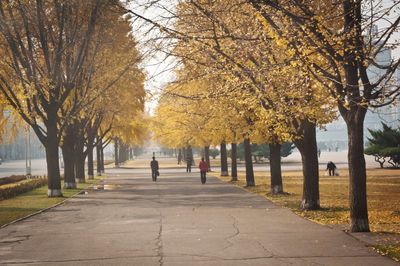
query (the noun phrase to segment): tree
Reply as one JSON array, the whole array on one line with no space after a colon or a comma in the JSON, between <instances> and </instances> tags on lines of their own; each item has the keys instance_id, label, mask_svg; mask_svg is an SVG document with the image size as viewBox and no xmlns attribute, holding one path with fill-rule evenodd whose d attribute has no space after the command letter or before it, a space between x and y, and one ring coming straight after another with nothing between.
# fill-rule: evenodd
<instances>
[{"instance_id":1,"label":"tree","mask_svg":"<svg viewBox=\"0 0 400 266\"><path fill-rule=\"evenodd\" d=\"M321 1L317 3L304 1L290 1L250 0L249 2L260 15L258 19L270 28L274 29L269 36L288 49L324 87L330 95L336 99L338 110L347 124L348 136L348 153L350 184L350 206L351 232L369 231L366 188L366 170L364 154L363 129L365 115L369 107L378 107L391 104L399 94L400 87L393 84L391 76L400 64L400 60L391 61L384 66L375 60L376 56L385 49L400 22L400 17L396 8L400 3L394 2L386 6L376 6L373 1ZM374 32L375 22L383 20L388 21L388 26L380 32ZM373 65L382 71L378 77L368 76L368 68ZM395 20L390 19L394 14Z\"/></svg>"},{"instance_id":2,"label":"tree","mask_svg":"<svg viewBox=\"0 0 400 266\"><path fill-rule=\"evenodd\" d=\"M210 151L210 157L211 155L214 160L220 153L221 152L217 149L210 149L209 153Z\"/></svg>"},{"instance_id":3,"label":"tree","mask_svg":"<svg viewBox=\"0 0 400 266\"><path fill-rule=\"evenodd\" d=\"M82 86L83 78L86 73L83 69L91 59L89 55L97 20L100 15L99 10L110 5L98 0L87 1L49 2L39 1L20 1L16 2L4 1L0 3L1 42L4 49L0 78L0 90L8 102L31 127L45 147L48 177L48 196L61 196L61 189L58 159L58 147L63 127L76 108L69 108L63 115L61 111L71 94Z\"/></svg>"},{"instance_id":4,"label":"tree","mask_svg":"<svg viewBox=\"0 0 400 266\"><path fill-rule=\"evenodd\" d=\"M375 156L375 160L380 163L382 169L385 161L385 158L389 158L388 163L390 163L393 167L398 168L400 167L400 129L394 129L382 122L382 130L374 130L368 129L372 137L368 138L369 143L367 147L364 152L366 154Z\"/></svg>"}]
</instances>

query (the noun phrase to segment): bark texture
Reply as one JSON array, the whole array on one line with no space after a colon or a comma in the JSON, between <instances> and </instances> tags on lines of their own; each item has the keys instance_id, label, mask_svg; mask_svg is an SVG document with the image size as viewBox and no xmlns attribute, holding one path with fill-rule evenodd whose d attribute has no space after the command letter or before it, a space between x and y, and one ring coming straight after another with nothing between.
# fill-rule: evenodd
<instances>
[{"instance_id":1,"label":"bark texture","mask_svg":"<svg viewBox=\"0 0 400 266\"><path fill-rule=\"evenodd\" d=\"M46 153L46 157L48 180L48 197L62 197L61 186L61 180L59 164L59 156L58 149L59 147L57 129L57 123L55 119L48 119L50 120L47 126L47 138L45 147Z\"/></svg>"},{"instance_id":2,"label":"bark texture","mask_svg":"<svg viewBox=\"0 0 400 266\"><path fill-rule=\"evenodd\" d=\"M367 202L366 173L366 169L364 153L363 128L365 112L361 109L359 113L355 113L353 117L349 117L348 122L346 120L348 132L348 152L349 174L349 196L350 204L351 232L370 232L369 225Z\"/></svg>"},{"instance_id":3,"label":"bark texture","mask_svg":"<svg viewBox=\"0 0 400 266\"><path fill-rule=\"evenodd\" d=\"M87 151L88 171L88 179L94 179L94 168L93 151L93 145L89 143L87 147Z\"/></svg>"},{"instance_id":4,"label":"bark texture","mask_svg":"<svg viewBox=\"0 0 400 266\"><path fill-rule=\"evenodd\" d=\"M270 158L269 156L270 164L271 186L271 194L279 194L283 193L282 173L281 170L281 155L280 153L281 149L281 145L277 143L271 143L270 145L269 143L270 153Z\"/></svg>"},{"instance_id":5,"label":"bark texture","mask_svg":"<svg viewBox=\"0 0 400 266\"><path fill-rule=\"evenodd\" d=\"M303 194L302 199L301 208L305 210L315 210L320 208L319 185L319 175L318 152L316 138L316 129L315 124L305 120L302 121L298 132L302 134L302 138L295 141L295 144L301 154L302 161L303 175Z\"/></svg>"},{"instance_id":6,"label":"bark texture","mask_svg":"<svg viewBox=\"0 0 400 266\"><path fill-rule=\"evenodd\" d=\"M226 148L226 144L224 142L220 144L220 148L221 158L220 156L221 162L221 176L229 176L228 167L227 152Z\"/></svg>"},{"instance_id":7,"label":"bark texture","mask_svg":"<svg viewBox=\"0 0 400 266\"><path fill-rule=\"evenodd\" d=\"M232 162L231 167L231 181L236 181L238 180L237 175L237 145L236 143L232 143L231 146L231 158Z\"/></svg>"},{"instance_id":8,"label":"bark texture","mask_svg":"<svg viewBox=\"0 0 400 266\"><path fill-rule=\"evenodd\" d=\"M212 171L211 170L210 155L209 150L209 146L205 146L204 149L205 156L205 160L207 164L208 168L208 172Z\"/></svg>"},{"instance_id":9,"label":"bark texture","mask_svg":"<svg viewBox=\"0 0 400 266\"><path fill-rule=\"evenodd\" d=\"M255 186L254 173L252 160L251 149L250 140L247 138L245 138L244 141L245 163L246 167L246 182L247 186Z\"/></svg>"}]
</instances>

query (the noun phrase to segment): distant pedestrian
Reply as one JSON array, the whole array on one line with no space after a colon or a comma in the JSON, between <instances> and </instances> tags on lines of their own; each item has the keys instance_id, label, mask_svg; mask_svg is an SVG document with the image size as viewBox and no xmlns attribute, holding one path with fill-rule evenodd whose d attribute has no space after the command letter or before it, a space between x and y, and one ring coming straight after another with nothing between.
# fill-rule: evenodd
<instances>
[{"instance_id":1,"label":"distant pedestrian","mask_svg":"<svg viewBox=\"0 0 400 266\"><path fill-rule=\"evenodd\" d=\"M325 170L328 170L329 176L335 176L336 165L331 161L330 160L327 164L327 169Z\"/></svg>"},{"instance_id":2,"label":"distant pedestrian","mask_svg":"<svg viewBox=\"0 0 400 266\"><path fill-rule=\"evenodd\" d=\"M206 162L205 162L203 157L202 157L200 162L199 165L200 172L201 176L201 183L204 184L206 183L206 174L208 170L208 166Z\"/></svg>"},{"instance_id":3,"label":"distant pedestrian","mask_svg":"<svg viewBox=\"0 0 400 266\"><path fill-rule=\"evenodd\" d=\"M187 165L186 170L186 172L191 173L191 169L192 163L193 160L191 156L187 156L186 159L186 167Z\"/></svg>"},{"instance_id":4,"label":"distant pedestrian","mask_svg":"<svg viewBox=\"0 0 400 266\"><path fill-rule=\"evenodd\" d=\"M320 158L321 154L321 149L318 149L318 158Z\"/></svg>"},{"instance_id":5,"label":"distant pedestrian","mask_svg":"<svg viewBox=\"0 0 400 266\"><path fill-rule=\"evenodd\" d=\"M157 180L157 176L159 176L159 165L157 160L155 160L155 157L152 157L153 160L152 160L150 164L152 173L152 181L156 182L155 181Z\"/></svg>"}]
</instances>

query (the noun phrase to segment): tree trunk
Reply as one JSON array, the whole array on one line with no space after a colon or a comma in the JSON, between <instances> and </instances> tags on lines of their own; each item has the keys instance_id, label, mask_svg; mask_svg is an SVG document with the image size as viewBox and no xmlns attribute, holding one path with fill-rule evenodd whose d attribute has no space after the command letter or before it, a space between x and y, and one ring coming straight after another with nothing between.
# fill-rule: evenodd
<instances>
[{"instance_id":1,"label":"tree trunk","mask_svg":"<svg viewBox=\"0 0 400 266\"><path fill-rule=\"evenodd\" d=\"M371 86L366 82L364 88L360 88L360 56L357 50L361 50L364 39L362 28L362 5L360 1L343 1L342 5L344 13L344 29L349 30L353 33L351 38L346 38L345 46L354 48L344 50L345 65L344 63L344 70L347 86L346 88L349 105L347 108L339 104L339 110L347 125L348 137L348 153L349 179L349 189L351 228L351 232L369 232L369 225L367 203L366 178L366 169L364 153L364 138L363 140L364 121L367 109L359 104L368 104L368 101L363 102L363 98L369 98Z\"/></svg>"},{"instance_id":2,"label":"tree trunk","mask_svg":"<svg viewBox=\"0 0 400 266\"><path fill-rule=\"evenodd\" d=\"M93 153L93 144L89 142L87 149L88 149L88 178L89 180L94 179L94 170Z\"/></svg>"},{"instance_id":3,"label":"tree trunk","mask_svg":"<svg viewBox=\"0 0 400 266\"><path fill-rule=\"evenodd\" d=\"M118 152L118 165L121 165L123 163L124 159L124 145L122 141L120 140L119 139Z\"/></svg>"},{"instance_id":4,"label":"tree trunk","mask_svg":"<svg viewBox=\"0 0 400 266\"><path fill-rule=\"evenodd\" d=\"M186 157L187 153L186 148L184 148L182 149L183 153L183 161L187 162L186 161Z\"/></svg>"},{"instance_id":5,"label":"tree trunk","mask_svg":"<svg viewBox=\"0 0 400 266\"><path fill-rule=\"evenodd\" d=\"M100 169L101 173L104 174L105 172L104 156L104 149L102 140L100 140L100 160L101 158Z\"/></svg>"},{"instance_id":6,"label":"tree trunk","mask_svg":"<svg viewBox=\"0 0 400 266\"><path fill-rule=\"evenodd\" d=\"M250 139L246 138L244 140L245 164L246 166L246 180L247 186L255 186L254 174L253 167L251 151Z\"/></svg>"},{"instance_id":7,"label":"tree trunk","mask_svg":"<svg viewBox=\"0 0 400 266\"><path fill-rule=\"evenodd\" d=\"M283 193L282 173L281 170L281 156L280 152L281 148L281 144L277 143L270 143L269 146L270 150L270 154L269 158L270 164L271 186L271 194L279 194Z\"/></svg>"},{"instance_id":8,"label":"tree trunk","mask_svg":"<svg viewBox=\"0 0 400 266\"><path fill-rule=\"evenodd\" d=\"M353 114L349 114L349 118L345 120L347 125L348 135L348 153L349 175L349 189L351 228L351 232L369 232L369 224L367 204L366 177L366 169L364 153L364 149L363 130L365 114L366 111L359 108L357 113Z\"/></svg>"},{"instance_id":9,"label":"tree trunk","mask_svg":"<svg viewBox=\"0 0 400 266\"><path fill-rule=\"evenodd\" d=\"M76 188L75 175L75 170L74 153L73 149L68 148L70 147L63 146L62 150L63 154L64 162L64 188L67 189L74 189Z\"/></svg>"},{"instance_id":10,"label":"tree trunk","mask_svg":"<svg viewBox=\"0 0 400 266\"><path fill-rule=\"evenodd\" d=\"M73 146L65 145L63 145L62 150L64 162L64 188L67 189L74 189L76 188L75 175L75 170L74 151ZM65 140L64 138L64 142L65 144Z\"/></svg>"},{"instance_id":11,"label":"tree trunk","mask_svg":"<svg viewBox=\"0 0 400 266\"><path fill-rule=\"evenodd\" d=\"M192 147L189 145L186 150L187 153L186 158L191 158L192 162L192 166L194 166L194 159Z\"/></svg>"},{"instance_id":12,"label":"tree trunk","mask_svg":"<svg viewBox=\"0 0 400 266\"><path fill-rule=\"evenodd\" d=\"M80 137L78 137L77 141L76 139L75 160L75 171L76 179L78 183L85 183L85 161L86 157L84 153L84 142L82 138Z\"/></svg>"},{"instance_id":13,"label":"tree trunk","mask_svg":"<svg viewBox=\"0 0 400 266\"><path fill-rule=\"evenodd\" d=\"M208 172L212 171L211 170L210 157L209 150L209 146L210 145L204 147L205 159L205 160L208 166Z\"/></svg>"},{"instance_id":14,"label":"tree trunk","mask_svg":"<svg viewBox=\"0 0 400 266\"><path fill-rule=\"evenodd\" d=\"M78 183L85 183L85 157L82 155L81 155L76 159L75 166L76 179Z\"/></svg>"},{"instance_id":15,"label":"tree trunk","mask_svg":"<svg viewBox=\"0 0 400 266\"><path fill-rule=\"evenodd\" d=\"M119 143L118 138L115 138L114 143L114 153L115 167L118 168L119 166L119 145L118 145Z\"/></svg>"},{"instance_id":16,"label":"tree trunk","mask_svg":"<svg viewBox=\"0 0 400 266\"><path fill-rule=\"evenodd\" d=\"M303 177L303 193L301 207L304 210L315 210L320 208L319 185L319 175L318 152L316 138L316 129L315 124L305 120L301 122L299 132L302 136L302 138L297 140L294 142L296 146L301 154L302 159Z\"/></svg>"},{"instance_id":17,"label":"tree trunk","mask_svg":"<svg viewBox=\"0 0 400 266\"><path fill-rule=\"evenodd\" d=\"M238 180L237 175L237 145L236 143L232 143L231 146L231 162L232 160L231 169L231 181L236 181Z\"/></svg>"},{"instance_id":18,"label":"tree trunk","mask_svg":"<svg viewBox=\"0 0 400 266\"><path fill-rule=\"evenodd\" d=\"M59 148L57 129L57 122L49 118L47 126L47 138L45 147L46 155L47 170L48 180L48 193L47 193L49 197L62 197L61 186L61 180L59 164L59 152L58 148Z\"/></svg>"},{"instance_id":19,"label":"tree trunk","mask_svg":"<svg viewBox=\"0 0 400 266\"><path fill-rule=\"evenodd\" d=\"M179 149L178 151L178 155L177 160L178 160L178 164L181 164L183 159L182 150L183 149Z\"/></svg>"},{"instance_id":20,"label":"tree trunk","mask_svg":"<svg viewBox=\"0 0 400 266\"><path fill-rule=\"evenodd\" d=\"M74 131L72 127L73 126L69 126L65 129L65 133L63 139L62 149L64 164L64 188L67 189L76 189L75 174L75 162L74 158L75 158L74 148L75 144L74 137Z\"/></svg>"},{"instance_id":21,"label":"tree trunk","mask_svg":"<svg viewBox=\"0 0 400 266\"><path fill-rule=\"evenodd\" d=\"M121 164L127 161L128 159L128 145L120 141L119 150L119 163L121 163Z\"/></svg>"},{"instance_id":22,"label":"tree trunk","mask_svg":"<svg viewBox=\"0 0 400 266\"><path fill-rule=\"evenodd\" d=\"M97 175L100 176L102 175L101 166L101 143L99 142L96 146L96 163Z\"/></svg>"},{"instance_id":23,"label":"tree trunk","mask_svg":"<svg viewBox=\"0 0 400 266\"><path fill-rule=\"evenodd\" d=\"M229 176L228 167L227 154L226 145L223 141L220 145L221 159L221 176Z\"/></svg>"}]
</instances>

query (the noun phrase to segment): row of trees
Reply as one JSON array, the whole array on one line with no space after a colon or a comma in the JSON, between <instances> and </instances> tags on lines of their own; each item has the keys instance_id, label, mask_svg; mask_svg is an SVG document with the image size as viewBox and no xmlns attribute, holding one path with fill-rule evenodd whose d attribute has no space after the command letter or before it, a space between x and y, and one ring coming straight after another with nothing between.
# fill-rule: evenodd
<instances>
[{"instance_id":1,"label":"row of trees","mask_svg":"<svg viewBox=\"0 0 400 266\"><path fill-rule=\"evenodd\" d=\"M104 1L98 0L45 1L41 0L15 1L0 1L0 52L2 59L0 66L0 97L3 108L7 108L31 127L45 148L48 178L48 196L61 196L61 187L59 161L59 147L61 147L64 160L64 188L75 188L77 179L80 183L85 181L85 159L88 158L89 177L93 177L93 150L97 149L98 170L102 169L104 147L115 137L119 137L127 143L140 141L145 131L142 121L145 95L143 71L139 67L141 56L137 49L137 44L132 34L129 19L119 1L115 0Z\"/></svg>"},{"instance_id":2,"label":"row of trees","mask_svg":"<svg viewBox=\"0 0 400 266\"><path fill-rule=\"evenodd\" d=\"M366 172L363 141L364 119L368 108L384 106L394 102L400 91L399 86L393 83L392 76L400 63L400 59L381 66L374 58L386 48L400 22L400 15L391 20L400 4L379 5L373 1L271 1L265 0L233 1L219 0L215 1L181 1L175 10L170 10L171 18L175 19L175 28L169 28L157 22L146 20L161 29L173 41L174 49L166 51L178 58L179 68L176 72L177 81L166 88L160 100L156 115L156 134L164 145L174 147L188 145L207 146L211 144L222 143L236 143L244 140L245 149L252 143L270 143L271 155L271 193L283 193L278 156L281 144L287 141L293 141L302 155L304 180L302 209L320 209L318 161L315 128L324 125L336 117L337 110L346 122L348 133L348 153L350 184L350 214L352 231L369 231L366 191ZM370 78L367 70L371 65L381 70L381 76ZM377 32L373 30L376 22L384 19L388 23L383 30ZM255 184L247 172L247 186Z\"/></svg>"}]
</instances>

